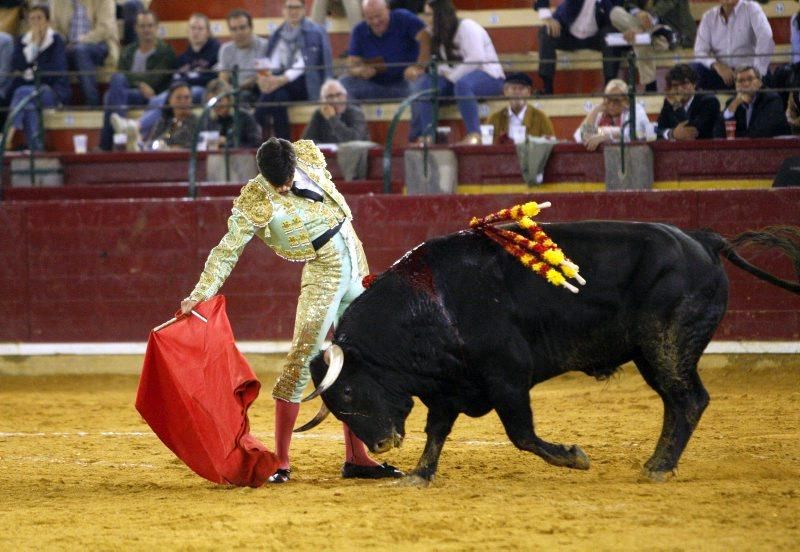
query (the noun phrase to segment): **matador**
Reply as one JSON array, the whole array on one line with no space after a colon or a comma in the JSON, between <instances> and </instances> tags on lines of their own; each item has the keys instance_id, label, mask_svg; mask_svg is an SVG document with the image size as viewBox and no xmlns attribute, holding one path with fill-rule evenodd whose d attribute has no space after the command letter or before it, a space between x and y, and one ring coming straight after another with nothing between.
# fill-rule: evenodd
<instances>
[{"instance_id":1,"label":"matador","mask_svg":"<svg viewBox=\"0 0 800 552\"><path fill-rule=\"evenodd\" d=\"M181 302L181 311L186 314L198 303L215 295L231 272L246 245L255 235L283 259L304 263L292 342L283 370L277 380L272 393L275 400L275 446L280 468L267 481L275 483L289 482L291 474L289 451L293 427L298 414L301 395L310 378L308 363L319 351L328 332L351 302L363 291L361 280L368 272L366 257L361 243L353 227L351 209L331 180L323 154L311 140L300 140L295 143L272 137L259 148L256 158L260 174L248 182L235 200L227 224L228 231L210 253L198 282L191 294ZM377 478L403 476L402 472L387 463L379 464L369 456L365 445L344 425L346 455L342 477Z\"/></svg>"}]
</instances>

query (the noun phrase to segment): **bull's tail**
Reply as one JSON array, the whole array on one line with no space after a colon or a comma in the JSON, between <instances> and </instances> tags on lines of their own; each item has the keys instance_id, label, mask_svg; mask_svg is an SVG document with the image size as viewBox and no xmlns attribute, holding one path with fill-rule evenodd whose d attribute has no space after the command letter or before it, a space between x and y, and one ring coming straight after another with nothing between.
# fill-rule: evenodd
<instances>
[{"instance_id":1,"label":"bull's tail","mask_svg":"<svg viewBox=\"0 0 800 552\"><path fill-rule=\"evenodd\" d=\"M755 231L746 231L728 240L714 232L704 230L689 233L694 238L717 254L721 254L733 264L760 279L792 292L800 294L800 283L781 279L751 264L736 252L739 247L751 244L770 249L777 249L788 257L793 264L798 279L800 279L800 228L791 226L772 226Z\"/></svg>"}]
</instances>

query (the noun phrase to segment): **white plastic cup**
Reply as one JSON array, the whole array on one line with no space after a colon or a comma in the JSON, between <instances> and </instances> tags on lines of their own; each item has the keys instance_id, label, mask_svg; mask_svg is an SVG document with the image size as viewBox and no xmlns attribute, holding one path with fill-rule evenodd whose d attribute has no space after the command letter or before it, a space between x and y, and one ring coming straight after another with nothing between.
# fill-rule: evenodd
<instances>
[{"instance_id":1,"label":"white plastic cup","mask_svg":"<svg viewBox=\"0 0 800 552\"><path fill-rule=\"evenodd\" d=\"M521 126L516 126L509 129L509 137L513 142L515 144L519 144L525 142L526 132L526 128Z\"/></svg>"},{"instance_id":2,"label":"white plastic cup","mask_svg":"<svg viewBox=\"0 0 800 552\"><path fill-rule=\"evenodd\" d=\"M482 145L492 145L494 137L494 125L480 125L481 141Z\"/></svg>"},{"instance_id":3,"label":"white plastic cup","mask_svg":"<svg viewBox=\"0 0 800 552\"><path fill-rule=\"evenodd\" d=\"M203 131L205 138L206 151L217 151L219 148L220 136L220 132L216 130L212 131Z\"/></svg>"},{"instance_id":4,"label":"white plastic cup","mask_svg":"<svg viewBox=\"0 0 800 552\"><path fill-rule=\"evenodd\" d=\"M73 136L74 151L79 154L83 154L87 153L88 149L88 136L84 134L77 134Z\"/></svg>"},{"instance_id":5,"label":"white plastic cup","mask_svg":"<svg viewBox=\"0 0 800 552\"><path fill-rule=\"evenodd\" d=\"M114 145L113 149L116 151L126 151L127 147L127 142L128 138L126 133L115 133L113 136L113 145Z\"/></svg>"}]
</instances>

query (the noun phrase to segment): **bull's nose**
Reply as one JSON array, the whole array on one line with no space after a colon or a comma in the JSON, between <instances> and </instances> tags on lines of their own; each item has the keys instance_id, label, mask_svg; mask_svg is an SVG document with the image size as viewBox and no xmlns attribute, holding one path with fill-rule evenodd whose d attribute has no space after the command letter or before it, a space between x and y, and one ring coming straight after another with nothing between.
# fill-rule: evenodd
<instances>
[{"instance_id":1,"label":"bull's nose","mask_svg":"<svg viewBox=\"0 0 800 552\"><path fill-rule=\"evenodd\" d=\"M377 442L373 448L373 452L380 453L386 452L391 449L394 444L394 436L389 438L383 439Z\"/></svg>"}]
</instances>

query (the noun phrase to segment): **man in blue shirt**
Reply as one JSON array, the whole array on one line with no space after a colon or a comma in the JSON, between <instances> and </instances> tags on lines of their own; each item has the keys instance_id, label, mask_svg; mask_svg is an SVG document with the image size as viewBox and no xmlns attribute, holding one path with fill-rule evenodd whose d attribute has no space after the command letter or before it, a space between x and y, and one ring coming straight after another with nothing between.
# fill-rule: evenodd
<instances>
[{"instance_id":1,"label":"man in blue shirt","mask_svg":"<svg viewBox=\"0 0 800 552\"><path fill-rule=\"evenodd\" d=\"M430 35L425 28L425 24L419 17L404 9L390 10L386 0L364 0L362 7L364 18L353 30L348 51L348 75L340 79L352 100L395 98L405 98L410 92L410 84L423 70L420 66L429 59L430 47Z\"/></svg>"}]
</instances>

